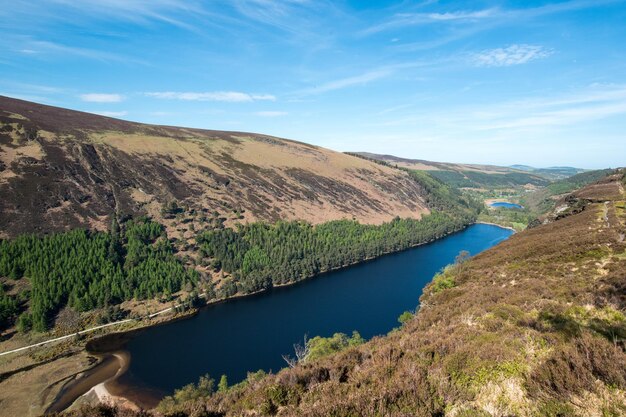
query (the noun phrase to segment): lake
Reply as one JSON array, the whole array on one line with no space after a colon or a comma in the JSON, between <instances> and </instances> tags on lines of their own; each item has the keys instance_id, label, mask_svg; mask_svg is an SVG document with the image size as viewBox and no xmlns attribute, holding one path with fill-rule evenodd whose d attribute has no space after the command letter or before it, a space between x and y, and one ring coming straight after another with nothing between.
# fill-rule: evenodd
<instances>
[{"instance_id":1,"label":"lake","mask_svg":"<svg viewBox=\"0 0 626 417\"><path fill-rule=\"evenodd\" d=\"M137 390L150 393L156 397L168 394L208 373L217 381L224 373L231 384L246 379L247 372L261 369L275 372L286 366L282 354L293 354L293 343L302 343L305 334L311 337L318 335L329 336L336 332L350 334L355 329L365 338L385 334L398 325L397 318L403 311L416 309L423 288L442 267L453 262L459 251L466 250L475 255L508 238L513 231L488 224L475 224L462 231L431 243L319 276L291 286L276 288L261 294L232 300L207 307L192 318L142 330L125 346L131 356L130 368L117 382L127 394Z\"/></svg>"},{"instance_id":2,"label":"lake","mask_svg":"<svg viewBox=\"0 0 626 417\"><path fill-rule=\"evenodd\" d=\"M521 209L524 207L518 204L507 202L494 202L489 204L491 205L489 206L496 208L502 208L517 209Z\"/></svg>"}]
</instances>

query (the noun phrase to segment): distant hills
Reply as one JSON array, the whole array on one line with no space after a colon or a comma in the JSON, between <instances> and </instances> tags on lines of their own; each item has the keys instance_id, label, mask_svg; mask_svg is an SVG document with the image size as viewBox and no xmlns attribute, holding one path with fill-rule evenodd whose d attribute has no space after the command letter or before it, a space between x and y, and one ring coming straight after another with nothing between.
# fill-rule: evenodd
<instances>
[{"instance_id":1,"label":"distant hills","mask_svg":"<svg viewBox=\"0 0 626 417\"><path fill-rule=\"evenodd\" d=\"M537 168L525 165L511 165L510 168L517 170L529 172L537 174L545 177L551 179L561 179L565 178L581 173L588 171L588 170L579 168L571 167L557 167Z\"/></svg>"},{"instance_id":2,"label":"distant hills","mask_svg":"<svg viewBox=\"0 0 626 417\"><path fill-rule=\"evenodd\" d=\"M365 223L380 223L396 217L417 218L430 211L425 199L427 192L405 172L341 153L299 142L253 133L217 131L141 124L4 97L0 98L0 237L26 232L49 232L81 227L107 229L111 213L130 214L148 214L165 225L174 236L179 232L167 218L179 205L199 216L218 216L227 224L257 220L300 219L315 223L344 218L354 218Z\"/></svg>"},{"instance_id":3,"label":"distant hills","mask_svg":"<svg viewBox=\"0 0 626 417\"><path fill-rule=\"evenodd\" d=\"M520 186L538 187L548 185L552 179L562 178L566 169L537 169L530 167L524 169L491 165L446 163L415 159L410 159L389 155L376 154L364 152L349 153L373 160L384 162L393 166L424 171L454 187L461 188L502 188Z\"/></svg>"}]
</instances>

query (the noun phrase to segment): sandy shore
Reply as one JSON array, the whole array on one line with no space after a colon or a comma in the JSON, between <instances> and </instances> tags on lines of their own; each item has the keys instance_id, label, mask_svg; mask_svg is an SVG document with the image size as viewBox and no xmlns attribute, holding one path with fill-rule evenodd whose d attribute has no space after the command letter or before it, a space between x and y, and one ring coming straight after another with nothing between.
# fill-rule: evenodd
<instances>
[{"instance_id":1,"label":"sandy shore","mask_svg":"<svg viewBox=\"0 0 626 417\"><path fill-rule=\"evenodd\" d=\"M104 381L97 384L82 396L86 397L95 396L98 402L111 405L115 405L124 408L129 408L135 410L140 410L139 406L130 400L124 397L118 395L114 395L109 389L107 385L112 383L128 369L130 362L130 355L125 350L111 354L117 359L118 369L115 375Z\"/></svg>"},{"instance_id":2,"label":"sandy shore","mask_svg":"<svg viewBox=\"0 0 626 417\"><path fill-rule=\"evenodd\" d=\"M76 404L100 402L138 410L140 409L135 403L121 396L113 394L109 389L108 384L112 383L128 369L130 361L130 356L128 352L122 351L118 351L102 356L100 362L90 369L86 371L82 375L66 384L50 407L46 411L46 413L61 411Z\"/></svg>"}]
</instances>

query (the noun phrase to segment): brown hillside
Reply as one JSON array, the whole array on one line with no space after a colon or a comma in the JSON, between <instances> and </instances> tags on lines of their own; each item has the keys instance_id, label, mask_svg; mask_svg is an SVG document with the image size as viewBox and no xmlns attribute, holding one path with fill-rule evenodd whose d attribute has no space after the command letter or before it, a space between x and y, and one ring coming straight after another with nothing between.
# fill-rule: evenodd
<instances>
[{"instance_id":1,"label":"brown hillside","mask_svg":"<svg viewBox=\"0 0 626 417\"><path fill-rule=\"evenodd\" d=\"M24 232L44 232L79 227L105 228L110 214L116 210L123 214L148 213L160 220L160 211L164 204L175 201L186 207L186 212L218 213L229 221L301 219L316 223L334 219L354 218L367 223L380 223L396 216L418 218L429 211L423 199L423 190L403 172L316 146L258 134L216 131L140 124L0 96L0 236L10 236Z\"/></svg>"},{"instance_id":2,"label":"brown hillside","mask_svg":"<svg viewBox=\"0 0 626 417\"><path fill-rule=\"evenodd\" d=\"M425 288L419 313L397 331L325 358L296 366L260 380L253 377L245 384L203 399L168 405L166 415L187 416L255 415L314 416L626 416L626 223L624 173L575 193L568 203L578 208L555 221L518 234L467 262L450 268ZM92 415L93 409L69 415Z\"/></svg>"}]
</instances>

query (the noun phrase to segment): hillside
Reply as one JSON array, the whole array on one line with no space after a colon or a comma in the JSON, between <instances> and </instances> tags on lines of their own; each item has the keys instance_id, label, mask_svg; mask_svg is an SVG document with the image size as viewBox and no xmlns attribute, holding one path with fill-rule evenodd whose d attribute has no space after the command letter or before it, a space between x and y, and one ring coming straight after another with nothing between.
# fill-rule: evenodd
<instances>
[{"instance_id":1,"label":"hillside","mask_svg":"<svg viewBox=\"0 0 626 417\"><path fill-rule=\"evenodd\" d=\"M566 198L567 205L553 221L518 234L490 250L446 269L423 291L419 311L413 318L403 317L403 327L385 336L351 348L347 342L340 352L302 363L265 378L252 373L246 382L210 395L211 389L197 390L195 400L190 388L161 406L168 416L212 415L217 416L260 415L353 416L360 415L421 416L618 416L626 414L626 210L626 174L622 172L578 191ZM86 415L94 410L81 410L68 415ZM100 411L109 415L117 415L114 410Z\"/></svg>"},{"instance_id":2,"label":"hillside","mask_svg":"<svg viewBox=\"0 0 626 417\"><path fill-rule=\"evenodd\" d=\"M363 152L350 153L372 160L385 162L390 165L413 170L426 171L435 177L454 187L461 188L503 188L519 186L526 186L532 189L539 186L547 185L551 179L557 178L551 170L521 169L490 165L446 163L404 158L388 155L382 155Z\"/></svg>"},{"instance_id":3,"label":"hillside","mask_svg":"<svg viewBox=\"0 0 626 417\"><path fill-rule=\"evenodd\" d=\"M296 282L329 271L429 242L459 230L476 221L477 203L424 172L409 172L318 147L262 135L144 125L0 97L0 282L0 415L35 415L46 410L67 383L91 367L95 359L84 350L87 339L73 336L79 331L105 333L150 325L189 314L200 306ZM46 345L33 347L42 340Z\"/></svg>"},{"instance_id":4,"label":"hillside","mask_svg":"<svg viewBox=\"0 0 626 417\"><path fill-rule=\"evenodd\" d=\"M204 213L221 217L225 222L265 220L269 221L299 219L315 223L352 217L364 223L380 224L395 217L418 218L430 211L424 201L425 191L405 173L361 159L307 144L253 133L215 131L140 124L0 96L0 216L0 237L9 237L26 232L50 232L82 227L104 230L109 224L109 216L116 211L120 214L148 214L165 224L170 235L177 232L168 217L183 211L190 216Z\"/></svg>"},{"instance_id":5,"label":"hillside","mask_svg":"<svg viewBox=\"0 0 626 417\"><path fill-rule=\"evenodd\" d=\"M557 202L567 194L590 183L595 182L608 175L614 172L614 170L608 169L583 172L560 180L555 181L547 186L525 195L520 200L521 204L526 207L539 214L543 214L551 210Z\"/></svg>"}]
</instances>

